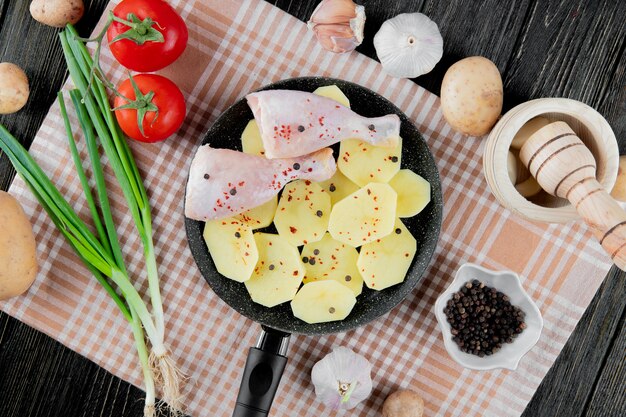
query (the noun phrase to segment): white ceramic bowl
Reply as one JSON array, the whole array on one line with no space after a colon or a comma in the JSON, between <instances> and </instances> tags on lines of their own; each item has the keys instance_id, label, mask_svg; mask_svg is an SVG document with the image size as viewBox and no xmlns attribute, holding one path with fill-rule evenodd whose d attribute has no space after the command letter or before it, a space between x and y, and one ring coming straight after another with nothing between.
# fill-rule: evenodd
<instances>
[{"instance_id":1,"label":"white ceramic bowl","mask_svg":"<svg viewBox=\"0 0 626 417\"><path fill-rule=\"evenodd\" d=\"M518 274L508 271L492 271L471 263L466 263L459 268L452 283L438 298L435 303L435 314L442 333L445 347L452 358L461 365L467 368L477 370L487 370L499 368L504 368L512 370L516 369L520 360L538 341L543 327L543 320L539 309L522 287ZM468 281L477 279L486 285L495 288L509 297L511 304L520 308L525 314L525 321L527 328L514 339L512 343L505 343L499 351L492 355L481 357L462 352L452 339L451 328L443 311L448 300Z\"/></svg>"}]
</instances>

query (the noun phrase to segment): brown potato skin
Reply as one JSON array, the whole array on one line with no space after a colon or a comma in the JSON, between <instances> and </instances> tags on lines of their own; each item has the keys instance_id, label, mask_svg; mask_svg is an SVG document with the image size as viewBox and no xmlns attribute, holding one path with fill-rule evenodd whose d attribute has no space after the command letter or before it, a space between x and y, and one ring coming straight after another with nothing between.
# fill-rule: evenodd
<instances>
[{"instance_id":1,"label":"brown potato skin","mask_svg":"<svg viewBox=\"0 0 626 417\"><path fill-rule=\"evenodd\" d=\"M33 0L30 5L30 12L32 17L39 22L46 25L54 27L63 27L68 23L74 24L80 20L84 12L84 5L82 0Z\"/></svg>"},{"instance_id":2,"label":"brown potato skin","mask_svg":"<svg viewBox=\"0 0 626 417\"><path fill-rule=\"evenodd\" d=\"M444 118L458 132L472 136L481 136L487 134L495 124L501 114L503 102L503 86L500 74L494 63L487 58L476 56L462 59L450 67L446 73L442 82L441 93L441 105Z\"/></svg>"},{"instance_id":3,"label":"brown potato skin","mask_svg":"<svg viewBox=\"0 0 626 417\"><path fill-rule=\"evenodd\" d=\"M27 103L29 95L29 84L28 79L24 71L18 66L9 62L2 62L0 65L0 114L9 114L17 112Z\"/></svg>"},{"instance_id":4,"label":"brown potato skin","mask_svg":"<svg viewBox=\"0 0 626 417\"><path fill-rule=\"evenodd\" d=\"M8 193L0 190L0 300L4 300L24 293L32 284L36 276L38 269L36 254L36 244L31 225L18 201Z\"/></svg>"},{"instance_id":5,"label":"brown potato skin","mask_svg":"<svg viewBox=\"0 0 626 417\"><path fill-rule=\"evenodd\" d=\"M388 396L383 405L382 410L382 417L422 417L424 410L424 402L420 395L413 391L409 390L398 390Z\"/></svg>"}]
</instances>

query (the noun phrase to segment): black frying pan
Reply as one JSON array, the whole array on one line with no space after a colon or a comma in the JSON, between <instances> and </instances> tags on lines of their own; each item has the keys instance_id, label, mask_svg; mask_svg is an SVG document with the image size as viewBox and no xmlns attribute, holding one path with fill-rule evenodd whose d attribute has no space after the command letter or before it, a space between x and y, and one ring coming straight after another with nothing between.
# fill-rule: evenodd
<instances>
[{"instance_id":1,"label":"black frying pan","mask_svg":"<svg viewBox=\"0 0 626 417\"><path fill-rule=\"evenodd\" d=\"M417 216L402 220L417 241L417 251L404 282L381 291L374 291L365 287L350 315L344 320L326 323L308 324L294 317L288 302L269 309L252 301L243 284L226 278L218 273L202 238L204 223L186 218L185 223L190 248L201 273L216 294L231 307L243 315L261 324L263 330L257 346L250 349L233 417L262 417L267 416L287 360L285 356L290 333L314 335L343 332L365 324L387 313L403 300L417 285L426 269L435 250L441 228L443 205L441 187L437 168L428 147L417 129L399 109L386 99L370 90L353 83L325 77L305 77L285 80L266 86L260 89L289 89L305 91L312 91L321 86L335 84L346 94L354 111L364 116L371 117L394 113L401 118L401 135L403 139L401 166L413 170L431 183L431 203ZM202 144L209 144L213 147L241 150L240 134L253 116L244 97L224 112L208 131L202 140ZM272 227L266 229L275 233Z\"/></svg>"}]
</instances>

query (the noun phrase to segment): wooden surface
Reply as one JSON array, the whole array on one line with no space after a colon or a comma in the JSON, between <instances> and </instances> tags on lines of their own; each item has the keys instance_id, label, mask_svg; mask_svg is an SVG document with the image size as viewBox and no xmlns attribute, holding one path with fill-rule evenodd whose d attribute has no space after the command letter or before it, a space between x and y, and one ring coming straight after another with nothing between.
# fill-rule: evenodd
<instances>
[{"instance_id":1,"label":"wooden surface","mask_svg":"<svg viewBox=\"0 0 626 417\"><path fill-rule=\"evenodd\" d=\"M589 104L605 116L615 131L622 155L626 153L626 4L623 0L601 1L565 1L525 0L506 2L495 0L474 1L470 0L364 0L367 16L366 41L357 50L375 58L372 39L382 22L398 13L421 11L437 22L444 37L445 56L432 73L416 79L417 83L438 94L444 71L459 58L472 55L484 55L493 60L502 72L505 90L505 110L532 98L555 96L570 97ZM44 416L142 416L142 391L122 381L48 337L0 312L0 417ZM523 416L606 417L626 416L626 276L613 267L555 364L551 369L525 412ZM14 115L0 116L0 121L25 144L30 143L65 76L65 70L55 30L36 23L29 17L27 0L0 0L0 61L12 61L24 67L31 81L31 97L25 109ZM275 4L302 20L307 20L317 1L271 0ZM100 15L106 0L85 1L87 12L79 26L81 33L86 34ZM0 158L0 188L7 189L14 174L3 154Z\"/></svg>"}]
</instances>

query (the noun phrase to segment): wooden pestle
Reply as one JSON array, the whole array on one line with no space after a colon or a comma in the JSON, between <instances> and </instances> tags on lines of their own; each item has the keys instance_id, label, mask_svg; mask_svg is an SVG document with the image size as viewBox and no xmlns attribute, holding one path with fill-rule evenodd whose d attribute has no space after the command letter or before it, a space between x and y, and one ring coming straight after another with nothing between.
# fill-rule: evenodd
<instances>
[{"instance_id":1,"label":"wooden pestle","mask_svg":"<svg viewBox=\"0 0 626 417\"><path fill-rule=\"evenodd\" d=\"M617 266L626 271L626 213L596 179L596 162L591 152L576 135L574 131L565 122L554 122L538 130L525 142L520 151L520 159L546 192L569 200L583 219L592 230L602 246Z\"/></svg>"}]
</instances>

